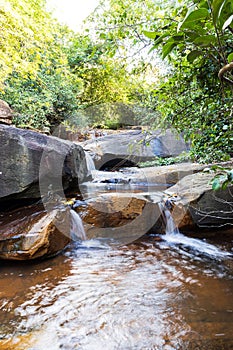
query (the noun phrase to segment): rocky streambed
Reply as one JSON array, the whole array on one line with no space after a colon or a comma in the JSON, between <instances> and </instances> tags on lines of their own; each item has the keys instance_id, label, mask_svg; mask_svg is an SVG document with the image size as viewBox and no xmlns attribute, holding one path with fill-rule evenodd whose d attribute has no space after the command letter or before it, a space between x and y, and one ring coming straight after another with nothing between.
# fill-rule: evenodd
<instances>
[{"instance_id":1,"label":"rocky streambed","mask_svg":"<svg viewBox=\"0 0 233 350\"><path fill-rule=\"evenodd\" d=\"M12 126L0 125L1 158L0 195L1 216L0 239L0 257L6 259L23 260L54 256L71 242L71 210L75 210L82 217L87 239L100 238L108 239L119 244L130 243L148 233L158 234L165 233L164 206L168 207L178 229L194 234L204 230L228 228L233 224L233 217L231 208L232 196L232 187L216 192L211 189L210 181L214 174L203 171L207 165L188 163L140 169L136 167L124 168L114 171L106 171L96 170L88 157L92 156L100 162L102 168L104 160L109 166L114 144L119 143L119 135L113 135L86 142L82 145L27 130L18 129ZM152 140L152 145L147 154L141 152L140 159L147 159L152 156L153 145L160 142L163 146L160 151L165 153L165 148L172 154L171 144L173 137L169 131L167 147L165 143L165 139L156 134ZM130 149L128 156L125 141L126 135L123 134L120 149L114 160L136 158ZM176 140L175 152L183 150L185 146L182 140ZM138 143L139 131L129 131L130 138ZM88 144L89 156L84 151ZM153 152L158 152L158 146ZM113 137L118 138L114 143Z\"/></svg>"},{"instance_id":2,"label":"rocky streambed","mask_svg":"<svg viewBox=\"0 0 233 350\"><path fill-rule=\"evenodd\" d=\"M127 147L122 148L112 163L104 154L112 154L104 140L92 141L99 146L95 153L94 145L85 156L86 143L82 145L10 126L0 125L1 160L0 179L0 259L0 349L7 350L79 349L83 350L122 349L191 350L195 349L210 350L222 349L229 350L233 347L232 329L233 321L232 293L233 289L232 230L233 221L232 206L232 186L223 191L213 192L209 181L214 174L203 171L207 166L189 163L141 169L137 168L127 152ZM119 171L102 171L104 158L108 168L112 166ZM151 148L149 158L153 156L156 148ZM127 165L131 168L119 168L119 163ZM163 142L154 140L152 146ZM124 164L124 154L128 162ZM91 156L95 162L96 171Z\"/></svg>"}]
</instances>

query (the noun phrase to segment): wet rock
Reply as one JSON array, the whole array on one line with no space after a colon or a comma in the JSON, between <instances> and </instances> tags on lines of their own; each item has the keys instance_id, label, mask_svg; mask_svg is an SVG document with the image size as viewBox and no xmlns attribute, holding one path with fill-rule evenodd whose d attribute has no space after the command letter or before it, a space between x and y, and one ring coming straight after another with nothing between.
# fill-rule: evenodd
<instances>
[{"instance_id":1,"label":"wet rock","mask_svg":"<svg viewBox=\"0 0 233 350\"><path fill-rule=\"evenodd\" d=\"M9 124L13 123L12 122L13 112L9 106L5 101L1 100L0 101L0 123Z\"/></svg>"},{"instance_id":2,"label":"wet rock","mask_svg":"<svg viewBox=\"0 0 233 350\"><path fill-rule=\"evenodd\" d=\"M51 183L54 191L59 191L71 189L73 187L78 188L78 186L83 180L87 174L87 170L84 151L81 147L71 142L58 139L58 138L27 130L21 129L1 124L0 127L0 155L1 159L0 178L0 201L6 201L11 199L40 198L42 190L43 194L48 192L48 187Z\"/></svg>"},{"instance_id":3,"label":"wet rock","mask_svg":"<svg viewBox=\"0 0 233 350\"><path fill-rule=\"evenodd\" d=\"M233 225L232 196L233 190L233 186L229 186L226 190L213 191L210 182L214 175L213 173L200 172L200 173L187 176L182 179L174 186L165 191L166 194L171 196L176 193L181 198L174 202L173 216L177 224L180 228L184 226L191 228L196 226L201 227L218 227L218 228L230 225Z\"/></svg>"},{"instance_id":4,"label":"wet rock","mask_svg":"<svg viewBox=\"0 0 233 350\"><path fill-rule=\"evenodd\" d=\"M117 242L122 243L129 243L149 232L153 228L155 231L155 226L161 215L160 209L158 205L161 196L158 195L157 201L152 201L144 195L125 193L116 193L114 194L108 194L100 195L95 198L86 201L86 206L82 208L78 208L80 216L82 217L83 222L88 239L97 237L104 238L113 239Z\"/></svg>"},{"instance_id":5,"label":"wet rock","mask_svg":"<svg viewBox=\"0 0 233 350\"><path fill-rule=\"evenodd\" d=\"M96 165L97 169L105 169L120 168L124 166L132 166L142 161L154 160L155 156L166 157L176 156L187 150L188 145L184 142L183 138L173 131L167 130L164 134L160 131L156 131L151 134L146 136L141 130L135 130L133 131L123 132L118 134L114 134L101 137L94 140L87 141L83 143L84 149L92 154Z\"/></svg>"},{"instance_id":6,"label":"wet rock","mask_svg":"<svg viewBox=\"0 0 233 350\"><path fill-rule=\"evenodd\" d=\"M65 248L70 241L70 212L68 208L53 209L50 213L40 208L31 207L29 208L23 208L5 215L0 218L1 225L0 232L0 258L12 260L29 260L37 258L53 256Z\"/></svg>"}]
</instances>

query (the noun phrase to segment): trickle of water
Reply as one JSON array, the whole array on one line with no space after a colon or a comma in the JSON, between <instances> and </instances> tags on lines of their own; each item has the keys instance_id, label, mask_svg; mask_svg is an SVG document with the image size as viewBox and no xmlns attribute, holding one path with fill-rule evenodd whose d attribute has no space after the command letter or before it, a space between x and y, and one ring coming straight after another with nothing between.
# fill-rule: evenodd
<instances>
[{"instance_id":1,"label":"trickle of water","mask_svg":"<svg viewBox=\"0 0 233 350\"><path fill-rule=\"evenodd\" d=\"M164 208L164 213L166 220L166 235L175 234L180 234L179 230L176 226L172 216L169 210L170 209Z\"/></svg>"},{"instance_id":2,"label":"trickle of water","mask_svg":"<svg viewBox=\"0 0 233 350\"><path fill-rule=\"evenodd\" d=\"M71 225L70 236L73 241L81 240L85 240L87 239L84 227L81 219L78 213L71 209L70 213L71 217Z\"/></svg>"},{"instance_id":3,"label":"trickle of water","mask_svg":"<svg viewBox=\"0 0 233 350\"><path fill-rule=\"evenodd\" d=\"M95 170L96 170L96 168L93 160L89 153L85 151L86 164L87 164L88 175L91 175L91 172Z\"/></svg>"},{"instance_id":4,"label":"trickle of water","mask_svg":"<svg viewBox=\"0 0 233 350\"><path fill-rule=\"evenodd\" d=\"M175 244L177 244L189 247L203 254L209 255L210 256L214 258L221 258L229 256L231 256L231 253L227 252L224 251L215 246L204 241L200 239L192 238L186 236L182 234L176 226L170 211L165 205L161 204L160 203L160 208L163 214L165 221L166 226L165 235L163 235L163 239L168 243Z\"/></svg>"}]
</instances>

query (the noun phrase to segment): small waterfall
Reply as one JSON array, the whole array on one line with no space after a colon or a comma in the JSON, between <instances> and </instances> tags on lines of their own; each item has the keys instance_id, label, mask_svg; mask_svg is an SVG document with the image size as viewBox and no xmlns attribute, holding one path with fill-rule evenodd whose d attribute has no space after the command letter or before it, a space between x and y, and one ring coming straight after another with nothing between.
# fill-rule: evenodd
<instances>
[{"instance_id":1,"label":"small waterfall","mask_svg":"<svg viewBox=\"0 0 233 350\"><path fill-rule=\"evenodd\" d=\"M86 163L87 165L88 175L91 175L91 172L95 170L96 170L94 162L90 154L86 151L85 152Z\"/></svg>"},{"instance_id":2,"label":"small waterfall","mask_svg":"<svg viewBox=\"0 0 233 350\"><path fill-rule=\"evenodd\" d=\"M160 210L162 214L166 224L165 235L162 236L163 240L170 244L174 244L181 245L185 246L197 251L197 252L205 254L215 258L221 258L232 255L231 253L225 252L220 249L214 245L206 242L200 239L191 238L182 234L176 226L170 211L167 206L163 203L159 203Z\"/></svg>"},{"instance_id":3,"label":"small waterfall","mask_svg":"<svg viewBox=\"0 0 233 350\"><path fill-rule=\"evenodd\" d=\"M82 220L79 215L75 210L71 209L70 211L71 219L71 225L70 236L73 241L81 240L85 240L87 239L83 224Z\"/></svg>"},{"instance_id":4,"label":"small waterfall","mask_svg":"<svg viewBox=\"0 0 233 350\"><path fill-rule=\"evenodd\" d=\"M165 229L166 235L174 234L172 235L177 234L179 234L180 233L178 228L177 228L173 219L171 213L169 209L165 207L164 210L164 215L166 219L166 231Z\"/></svg>"}]
</instances>

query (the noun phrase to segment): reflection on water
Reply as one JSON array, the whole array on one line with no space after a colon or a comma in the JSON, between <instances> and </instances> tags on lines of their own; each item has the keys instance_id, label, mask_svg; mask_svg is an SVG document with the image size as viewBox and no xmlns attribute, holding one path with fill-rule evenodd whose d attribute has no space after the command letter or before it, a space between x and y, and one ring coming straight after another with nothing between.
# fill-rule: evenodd
<instances>
[{"instance_id":1,"label":"reflection on water","mask_svg":"<svg viewBox=\"0 0 233 350\"><path fill-rule=\"evenodd\" d=\"M70 247L63 255L40 263L17 265L2 264L0 285L1 299L0 333L2 340L2 349L29 349L34 350L79 349L83 350L114 349L127 350L136 349L175 350L179 349L186 350L198 349L203 350L233 349L233 293L232 260L228 256L215 259L214 255L203 255L187 246L169 245L151 236L133 244L119 248L111 248L102 241L87 241Z\"/></svg>"}]
</instances>

